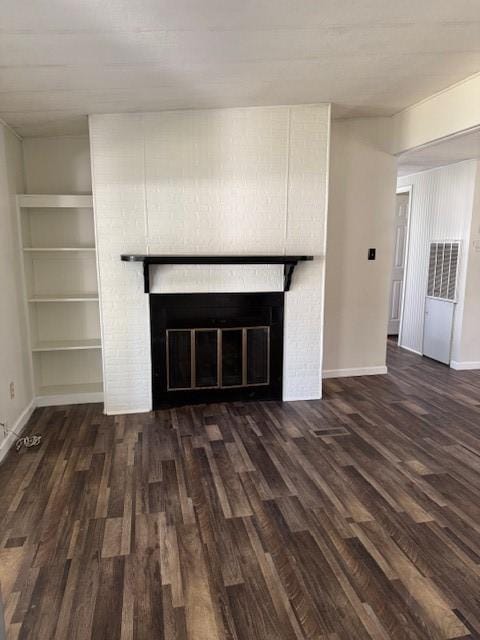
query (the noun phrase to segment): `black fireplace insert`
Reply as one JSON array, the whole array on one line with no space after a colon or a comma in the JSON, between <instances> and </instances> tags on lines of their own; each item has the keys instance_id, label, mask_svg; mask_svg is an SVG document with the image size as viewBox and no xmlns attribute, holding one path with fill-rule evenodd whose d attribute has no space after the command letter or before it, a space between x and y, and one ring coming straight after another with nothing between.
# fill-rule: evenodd
<instances>
[{"instance_id":1,"label":"black fireplace insert","mask_svg":"<svg viewBox=\"0 0 480 640\"><path fill-rule=\"evenodd\" d=\"M261 293L161 294L150 294L150 308L153 409L189 404L239 400L280 400L282 395L284 293L280 292Z\"/></svg>"}]
</instances>

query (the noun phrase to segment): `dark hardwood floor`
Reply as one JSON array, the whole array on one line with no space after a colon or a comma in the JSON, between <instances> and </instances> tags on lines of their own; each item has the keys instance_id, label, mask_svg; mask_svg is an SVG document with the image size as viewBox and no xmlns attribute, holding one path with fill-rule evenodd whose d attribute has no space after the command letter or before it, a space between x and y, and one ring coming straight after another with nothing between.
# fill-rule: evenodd
<instances>
[{"instance_id":1,"label":"dark hardwood floor","mask_svg":"<svg viewBox=\"0 0 480 640\"><path fill-rule=\"evenodd\" d=\"M480 372L458 372L398 349L389 343L389 375L326 381L323 401L199 406L149 414L105 417L97 404L37 409L28 430L43 434L40 449L11 453L0 469L0 570L9 638L72 639L293 640L302 638L329 640L480 638Z\"/></svg>"}]
</instances>

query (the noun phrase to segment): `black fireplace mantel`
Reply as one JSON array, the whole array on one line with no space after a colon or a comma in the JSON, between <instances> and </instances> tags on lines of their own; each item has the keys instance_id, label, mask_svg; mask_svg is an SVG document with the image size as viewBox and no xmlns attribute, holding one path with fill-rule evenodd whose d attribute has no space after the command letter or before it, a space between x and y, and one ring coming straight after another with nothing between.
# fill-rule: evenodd
<instances>
[{"instance_id":1,"label":"black fireplace mantel","mask_svg":"<svg viewBox=\"0 0 480 640\"><path fill-rule=\"evenodd\" d=\"M252 256L254 255L232 256L184 255L155 255L121 254L121 260L127 262L143 262L143 267L144 277L145 293L150 293L150 282L149 269L150 265L165 265L172 264L176 265L197 264L209 265L218 264L225 265L236 264L275 264L284 266L284 291L289 291L294 269L299 262L313 260L313 256L272 255Z\"/></svg>"}]
</instances>

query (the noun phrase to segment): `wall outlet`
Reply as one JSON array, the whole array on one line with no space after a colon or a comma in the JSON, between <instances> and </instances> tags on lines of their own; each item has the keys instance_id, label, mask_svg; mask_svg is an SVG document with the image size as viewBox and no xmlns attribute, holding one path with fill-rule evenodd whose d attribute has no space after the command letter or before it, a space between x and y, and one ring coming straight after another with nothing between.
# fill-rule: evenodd
<instances>
[{"instance_id":1,"label":"wall outlet","mask_svg":"<svg viewBox=\"0 0 480 640\"><path fill-rule=\"evenodd\" d=\"M15 397L15 385L13 381L11 382L10 383L10 387L9 385L10 393L10 399L14 399Z\"/></svg>"}]
</instances>

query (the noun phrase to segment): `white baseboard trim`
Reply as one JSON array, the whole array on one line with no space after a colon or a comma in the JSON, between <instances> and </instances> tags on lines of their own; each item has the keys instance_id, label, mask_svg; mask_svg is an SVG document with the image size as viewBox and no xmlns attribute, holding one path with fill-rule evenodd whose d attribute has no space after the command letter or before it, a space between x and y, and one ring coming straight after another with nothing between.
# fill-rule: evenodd
<instances>
[{"instance_id":1,"label":"white baseboard trim","mask_svg":"<svg viewBox=\"0 0 480 640\"><path fill-rule=\"evenodd\" d=\"M36 407L36 403L34 398L30 403L23 411L19 417L13 425L7 425L8 428L20 435L27 423ZM0 445L0 464L11 447L17 441L17 434L9 432Z\"/></svg>"},{"instance_id":2,"label":"white baseboard trim","mask_svg":"<svg viewBox=\"0 0 480 640\"><path fill-rule=\"evenodd\" d=\"M480 361L453 361L453 359L450 363L450 367L455 370L475 370L480 369Z\"/></svg>"},{"instance_id":3,"label":"white baseboard trim","mask_svg":"<svg viewBox=\"0 0 480 640\"><path fill-rule=\"evenodd\" d=\"M311 395L300 396L302 395L285 397L282 398L282 402L293 402L302 401L317 400L321 399L322 395L321 394L314 397Z\"/></svg>"},{"instance_id":4,"label":"white baseboard trim","mask_svg":"<svg viewBox=\"0 0 480 640\"><path fill-rule=\"evenodd\" d=\"M114 410L107 410L105 407L104 413L109 416L122 415L130 414L145 413L151 412L154 410L151 408L138 408L134 409Z\"/></svg>"},{"instance_id":5,"label":"white baseboard trim","mask_svg":"<svg viewBox=\"0 0 480 640\"><path fill-rule=\"evenodd\" d=\"M398 346L403 349L420 356L423 356L423 353L412 348L407 347L400 344Z\"/></svg>"},{"instance_id":6,"label":"white baseboard trim","mask_svg":"<svg viewBox=\"0 0 480 640\"><path fill-rule=\"evenodd\" d=\"M103 402L103 392L92 392L90 393L82 393L64 394L45 396L37 396L35 400L36 406L40 407L53 406L58 406L74 404L95 403L99 403Z\"/></svg>"},{"instance_id":7,"label":"white baseboard trim","mask_svg":"<svg viewBox=\"0 0 480 640\"><path fill-rule=\"evenodd\" d=\"M375 367L353 368L330 370L323 370L323 378L325 379L329 378L350 377L364 376L377 375L383 375L388 373L386 366L373 366Z\"/></svg>"}]
</instances>

